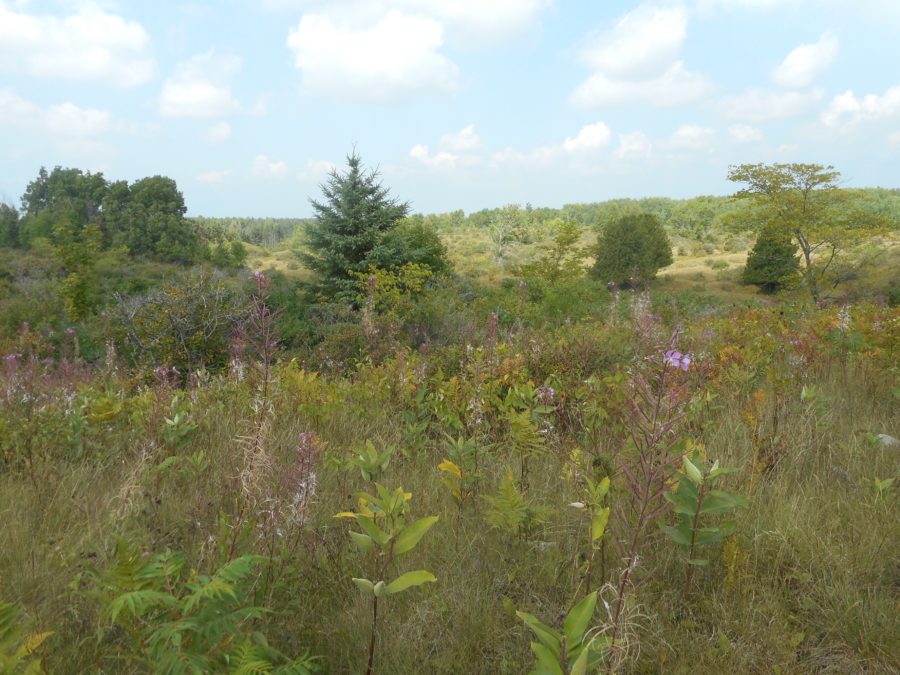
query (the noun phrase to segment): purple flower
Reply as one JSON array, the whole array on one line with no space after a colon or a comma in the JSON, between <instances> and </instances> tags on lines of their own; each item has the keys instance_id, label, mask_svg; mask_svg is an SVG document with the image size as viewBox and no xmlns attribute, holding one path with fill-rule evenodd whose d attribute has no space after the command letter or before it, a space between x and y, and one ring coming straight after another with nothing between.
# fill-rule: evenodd
<instances>
[{"instance_id":1,"label":"purple flower","mask_svg":"<svg viewBox=\"0 0 900 675\"><path fill-rule=\"evenodd\" d=\"M664 365L676 368L680 368L685 371L688 370L694 358L689 354L683 354L679 351L675 350L670 350L664 353Z\"/></svg>"},{"instance_id":2,"label":"purple flower","mask_svg":"<svg viewBox=\"0 0 900 675\"><path fill-rule=\"evenodd\" d=\"M537 391L537 395L539 402L543 405L547 406L552 404L555 398L555 389L549 386L540 386Z\"/></svg>"},{"instance_id":3,"label":"purple flower","mask_svg":"<svg viewBox=\"0 0 900 675\"><path fill-rule=\"evenodd\" d=\"M69 336L74 336L76 332L76 331L73 327L69 327L65 329L65 334Z\"/></svg>"}]
</instances>

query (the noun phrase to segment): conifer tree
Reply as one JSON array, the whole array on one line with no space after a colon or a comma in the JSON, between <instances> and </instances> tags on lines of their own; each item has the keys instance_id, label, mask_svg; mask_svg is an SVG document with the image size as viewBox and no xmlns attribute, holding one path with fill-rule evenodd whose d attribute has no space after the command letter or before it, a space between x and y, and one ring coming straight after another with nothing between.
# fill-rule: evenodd
<instances>
[{"instance_id":1,"label":"conifer tree","mask_svg":"<svg viewBox=\"0 0 900 675\"><path fill-rule=\"evenodd\" d=\"M605 224L599 235L595 255L595 262L591 275L602 281L611 281L621 285L638 286L645 282L653 279L660 268L670 265L673 261L670 242L661 224L653 214L645 214L627 215Z\"/></svg>"},{"instance_id":2,"label":"conifer tree","mask_svg":"<svg viewBox=\"0 0 900 675\"><path fill-rule=\"evenodd\" d=\"M770 226L763 229L760 233L754 246L749 253L743 275L744 283L757 285L764 294L773 294L789 285L792 280L798 276L799 267L798 246L792 240L790 234L777 227Z\"/></svg>"},{"instance_id":3,"label":"conifer tree","mask_svg":"<svg viewBox=\"0 0 900 675\"><path fill-rule=\"evenodd\" d=\"M409 204L390 197L389 190L381 184L377 170L365 170L358 154L354 151L347 159L347 169L343 172L333 171L322 187L323 201L310 200L316 217L306 230L306 251L300 253L302 261L317 275L319 290L326 296L345 299L355 296L358 280L353 274L366 272L370 264L369 255L381 240L383 234L393 229L409 211Z\"/></svg>"}]
</instances>

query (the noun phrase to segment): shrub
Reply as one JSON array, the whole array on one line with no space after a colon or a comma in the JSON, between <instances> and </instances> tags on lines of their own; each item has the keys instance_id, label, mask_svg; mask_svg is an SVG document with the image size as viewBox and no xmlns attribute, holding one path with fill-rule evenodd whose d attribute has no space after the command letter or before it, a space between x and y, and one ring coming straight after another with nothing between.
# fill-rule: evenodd
<instances>
[{"instance_id":1,"label":"shrub","mask_svg":"<svg viewBox=\"0 0 900 675\"><path fill-rule=\"evenodd\" d=\"M602 229L598 237L595 255L595 263L591 272L594 277L602 281L611 281L621 285L638 286L645 282L653 279L660 268L670 265L673 261L670 242L658 219L650 214L626 215L609 223Z\"/></svg>"}]
</instances>

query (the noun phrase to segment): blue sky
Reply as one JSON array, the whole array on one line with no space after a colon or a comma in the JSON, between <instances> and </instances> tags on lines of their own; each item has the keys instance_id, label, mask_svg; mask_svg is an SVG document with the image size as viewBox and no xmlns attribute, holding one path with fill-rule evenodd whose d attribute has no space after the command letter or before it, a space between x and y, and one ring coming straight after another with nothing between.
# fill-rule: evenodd
<instances>
[{"instance_id":1,"label":"blue sky","mask_svg":"<svg viewBox=\"0 0 900 675\"><path fill-rule=\"evenodd\" d=\"M131 180L160 173L176 179L192 215L304 216L329 168L340 165L354 144L366 163L379 166L387 185L417 211L471 210L514 203L552 206L620 197L726 194L733 188L725 179L728 164L744 162L816 162L835 165L850 186L900 186L900 0L663 0L655 2L536 0L221 0L217 2L105 2L0 0L0 199L15 203L40 166L73 166Z\"/></svg>"}]
</instances>

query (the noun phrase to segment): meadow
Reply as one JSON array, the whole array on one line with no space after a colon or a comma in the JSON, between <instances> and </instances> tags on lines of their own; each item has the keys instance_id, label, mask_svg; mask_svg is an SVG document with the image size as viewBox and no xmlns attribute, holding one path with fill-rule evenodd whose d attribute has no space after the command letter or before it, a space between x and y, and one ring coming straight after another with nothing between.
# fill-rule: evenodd
<instances>
[{"instance_id":1,"label":"meadow","mask_svg":"<svg viewBox=\"0 0 900 675\"><path fill-rule=\"evenodd\" d=\"M67 329L20 321L38 293L54 290L53 263L33 251L6 262L9 296L0 398L0 672L92 672L569 673L884 673L900 671L897 490L900 311L883 300L897 252L842 287L842 298L813 309L798 288L771 298L738 281L752 237L723 230L694 237L670 230L676 261L643 289L616 290L580 274L552 282L524 281L517 271L547 247L540 231L498 260L483 228L448 226L439 230L455 271L417 285L364 285L355 312L322 305L298 325L296 284L312 276L291 253L289 238L269 248L247 241L247 269L206 272L148 262L123 265L114 251L101 256L102 284L95 292L120 298ZM203 367L192 367L177 333L163 330L217 289L240 304L225 344L202 340ZM161 319L123 297L157 288ZM46 315L63 314L59 299L43 306ZM591 245L594 232L585 227L580 245Z\"/></svg>"}]
</instances>

